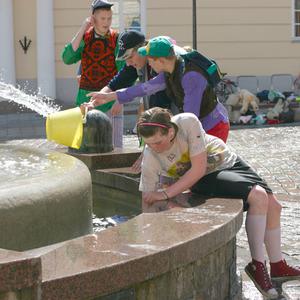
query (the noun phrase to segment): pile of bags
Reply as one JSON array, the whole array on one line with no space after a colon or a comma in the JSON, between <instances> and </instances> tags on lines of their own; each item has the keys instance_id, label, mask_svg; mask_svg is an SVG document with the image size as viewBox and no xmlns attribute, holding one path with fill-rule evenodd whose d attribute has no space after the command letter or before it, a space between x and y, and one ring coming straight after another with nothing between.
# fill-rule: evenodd
<instances>
[{"instance_id":1,"label":"pile of bags","mask_svg":"<svg viewBox=\"0 0 300 300\"><path fill-rule=\"evenodd\" d=\"M255 95L246 89L238 89L236 93L230 94L225 102L228 111L230 122L233 124L259 124L257 125L265 124L290 123L294 121L294 112L291 108L291 103L296 101L296 96L291 92L286 92L282 93L274 89L261 91ZM262 102L275 104L265 113L259 113L259 106ZM240 111L234 108L241 106Z\"/></svg>"}]
</instances>

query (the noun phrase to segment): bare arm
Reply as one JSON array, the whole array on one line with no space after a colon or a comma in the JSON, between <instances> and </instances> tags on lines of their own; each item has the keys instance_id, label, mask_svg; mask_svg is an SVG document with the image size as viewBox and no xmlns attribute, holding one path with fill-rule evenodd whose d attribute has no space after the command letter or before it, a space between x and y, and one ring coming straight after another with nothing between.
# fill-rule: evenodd
<instances>
[{"instance_id":1,"label":"bare arm","mask_svg":"<svg viewBox=\"0 0 300 300\"><path fill-rule=\"evenodd\" d=\"M99 91L103 93L109 93L113 91L107 86L106 86L104 87Z\"/></svg>"},{"instance_id":2,"label":"bare arm","mask_svg":"<svg viewBox=\"0 0 300 300\"><path fill-rule=\"evenodd\" d=\"M169 197L170 198L174 197L179 194L190 188L206 174L207 159L207 155L206 151L204 152L199 154L193 157L191 157L191 163L192 165L190 169L175 183L166 189L166 191Z\"/></svg>"},{"instance_id":3,"label":"bare arm","mask_svg":"<svg viewBox=\"0 0 300 300\"><path fill-rule=\"evenodd\" d=\"M117 98L116 92L111 91L109 87L105 86L100 92L92 92L86 95L89 97L91 97L90 101L87 103L81 104L87 107L89 108L87 109L92 109L96 107L107 103L118 99Z\"/></svg>"},{"instance_id":4,"label":"bare arm","mask_svg":"<svg viewBox=\"0 0 300 300\"><path fill-rule=\"evenodd\" d=\"M86 18L79 30L73 38L71 42L73 50L75 51L78 49L81 42L86 31L92 26L93 26L93 16L89 16L91 17Z\"/></svg>"},{"instance_id":5,"label":"bare arm","mask_svg":"<svg viewBox=\"0 0 300 300\"><path fill-rule=\"evenodd\" d=\"M207 155L206 151L192 157L191 158L191 168L175 183L164 190L164 192L143 192L142 195L143 200L148 204L152 204L156 201L165 200L168 198L172 198L178 195L186 190L190 188L206 174L207 159Z\"/></svg>"}]
</instances>

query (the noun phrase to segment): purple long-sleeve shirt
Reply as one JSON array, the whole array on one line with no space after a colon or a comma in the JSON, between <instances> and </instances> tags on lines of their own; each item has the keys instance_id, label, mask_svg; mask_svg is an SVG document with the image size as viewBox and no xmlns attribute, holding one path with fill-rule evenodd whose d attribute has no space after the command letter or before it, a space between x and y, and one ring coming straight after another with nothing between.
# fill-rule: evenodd
<instances>
[{"instance_id":1,"label":"purple long-sleeve shirt","mask_svg":"<svg viewBox=\"0 0 300 300\"><path fill-rule=\"evenodd\" d=\"M184 97L183 108L184 112L188 112L193 113L199 118L199 116L202 99L203 94L207 85L207 80L199 73L195 71L191 71L184 74L182 78L181 82L184 92ZM160 74L148 81L128 88L117 91L118 102L122 104L132 101L135 98L153 94L166 89L165 78L164 73L158 73ZM228 117L227 112L224 106L220 103L218 103L214 110L206 116L200 120L205 131L208 131L221 122L228 122Z\"/></svg>"}]
</instances>

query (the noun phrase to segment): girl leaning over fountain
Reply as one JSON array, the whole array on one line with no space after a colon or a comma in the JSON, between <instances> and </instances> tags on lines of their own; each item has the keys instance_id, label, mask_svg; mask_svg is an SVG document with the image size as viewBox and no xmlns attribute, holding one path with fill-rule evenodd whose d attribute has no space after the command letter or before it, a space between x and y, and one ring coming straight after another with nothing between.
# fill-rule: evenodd
<instances>
[{"instance_id":1,"label":"girl leaning over fountain","mask_svg":"<svg viewBox=\"0 0 300 300\"><path fill-rule=\"evenodd\" d=\"M246 220L246 229L252 260L245 268L246 272L263 295L270 299L276 299L278 295L273 286L270 278L286 280L300 279L300 269L287 264L281 254L281 235L280 222L281 206L264 180L257 175L252 168L227 147L225 143L219 138L206 134L198 118L193 113L184 113L173 116L165 109L155 107L147 111L140 117L137 128L139 136L143 139L146 145L143 159L140 186L143 197L143 207L145 211L154 206L160 205L172 207L173 205L170 199L189 189L195 193L204 194L213 197L219 197L243 199L244 209L247 213ZM163 189L157 190L160 174L176 179L175 183ZM264 244L270 261L270 277L265 263L264 252Z\"/></svg>"}]
</instances>

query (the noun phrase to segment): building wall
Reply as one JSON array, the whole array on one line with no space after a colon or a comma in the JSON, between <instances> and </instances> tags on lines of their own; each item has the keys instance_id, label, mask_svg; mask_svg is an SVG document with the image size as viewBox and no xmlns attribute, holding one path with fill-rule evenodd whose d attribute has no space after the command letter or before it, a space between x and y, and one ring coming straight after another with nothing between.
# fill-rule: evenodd
<instances>
[{"instance_id":1,"label":"building wall","mask_svg":"<svg viewBox=\"0 0 300 300\"><path fill-rule=\"evenodd\" d=\"M65 45L70 42L73 37L79 29L82 23L90 14L90 2L92 1L86 0L66 0L62 1L58 0L54 0L54 15L55 37L55 47L56 73L56 77L60 79L65 78L74 78L77 70L78 64L74 65L66 65L62 62L61 57L61 53Z\"/></svg>"},{"instance_id":2,"label":"building wall","mask_svg":"<svg viewBox=\"0 0 300 300\"><path fill-rule=\"evenodd\" d=\"M13 0L14 16L14 29L15 47L16 69L16 75L17 79L36 79L37 74L36 69L36 54L37 56L36 47L36 0L28 0L24 1L20 0ZM25 36L32 41L28 50L26 54L24 52L20 44L19 45L19 40L23 40Z\"/></svg>"},{"instance_id":3,"label":"building wall","mask_svg":"<svg viewBox=\"0 0 300 300\"><path fill-rule=\"evenodd\" d=\"M275 73L290 73L295 75L300 72L300 44L292 40L292 11L291 7L292 1L282 0L226 0L200 0L197 6L197 28L198 50L217 60L223 71L233 76L242 75L249 75L268 76ZM150 0L147 7L147 36L153 36L163 34L173 36L180 45L192 45L192 1L172 0Z\"/></svg>"},{"instance_id":4,"label":"building wall","mask_svg":"<svg viewBox=\"0 0 300 300\"><path fill-rule=\"evenodd\" d=\"M295 75L300 72L300 43L292 40L292 1L282 0L226 0L198 0L197 18L198 44L198 49L207 55L217 60L223 72L227 72L230 76L249 75L257 75L262 83L260 88L267 88L270 84L270 75L276 73L289 73ZM68 105L72 105L76 96L77 88L76 75L78 64L69 66L63 64L60 55L65 44L69 42L78 30L83 21L90 13L90 6L91 0L54 0L55 52L56 81L57 89L57 98ZM29 82L29 86L36 88L37 67L36 34L36 0L13 0L14 8L14 30L16 65L16 75L18 83ZM192 1L172 0L140 0L146 2L147 36L168 35L174 37L179 45L192 45ZM25 35L33 41L26 55L18 43L19 39L23 39ZM130 9L130 3L125 3L124 10L125 15ZM119 7L115 6L116 12Z\"/></svg>"},{"instance_id":5,"label":"building wall","mask_svg":"<svg viewBox=\"0 0 300 300\"><path fill-rule=\"evenodd\" d=\"M13 14L14 34L15 54L16 82L22 86L25 87L28 92L32 92L36 91L37 87L37 65L36 28L36 0L28 0L24 1L20 0L13 0ZM26 35L27 39L32 41L26 54L24 52L18 40L23 40Z\"/></svg>"}]
</instances>

